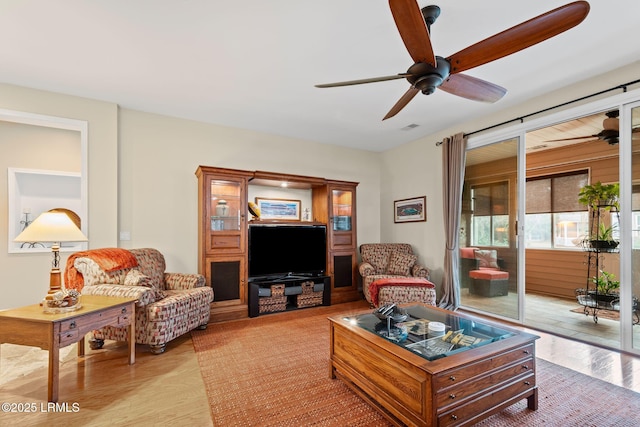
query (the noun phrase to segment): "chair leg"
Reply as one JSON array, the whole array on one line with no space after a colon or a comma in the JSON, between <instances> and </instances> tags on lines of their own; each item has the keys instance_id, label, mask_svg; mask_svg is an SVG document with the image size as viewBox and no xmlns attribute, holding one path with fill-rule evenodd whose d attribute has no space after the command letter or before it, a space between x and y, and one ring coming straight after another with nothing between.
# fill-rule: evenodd
<instances>
[{"instance_id":1,"label":"chair leg","mask_svg":"<svg viewBox=\"0 0 640 427\"><path fill-rule=\"evenodd\" d=\"M152 354L156 355L164 353L164 352L166 349L166 344L162 344L160 345L150 345L150 350Z\"/></svg>"}]
</instances>

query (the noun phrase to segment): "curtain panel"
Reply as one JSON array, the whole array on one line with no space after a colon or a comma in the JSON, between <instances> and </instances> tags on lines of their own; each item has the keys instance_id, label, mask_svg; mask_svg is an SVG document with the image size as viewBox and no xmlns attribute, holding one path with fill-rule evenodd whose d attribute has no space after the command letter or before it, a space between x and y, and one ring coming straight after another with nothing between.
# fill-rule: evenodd
<instances>
[{"instance_id":1,"label":"curtain panel","mask_svg":"<svg viewBox=\"0 0 640 427\"><path fill-rule=\"evenodd\" d=\"M460 304L459 267L459 231L466 156L466 139L463 133L459 133L443 140L443 200L444 226L446 241L446 248L444 260L444 271L442 283L442 296L439 302L439 307L451 310L456 310Z\"/></svg>"}]
</instances>

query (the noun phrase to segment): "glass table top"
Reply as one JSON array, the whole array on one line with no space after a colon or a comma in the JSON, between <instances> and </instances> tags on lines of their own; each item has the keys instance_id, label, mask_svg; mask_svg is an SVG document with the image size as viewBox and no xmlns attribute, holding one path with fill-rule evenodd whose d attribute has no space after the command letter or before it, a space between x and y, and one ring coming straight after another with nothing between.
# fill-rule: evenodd
<instances>
[{"instance_id":1,"label":"glass table top","mask_svg":"<svg viewBox=\"0 0 640 427\"><path fill-rule=\"evenodd\" d=\"M388 340L428 360L435 360L475 348L513 336L513 332L473 319L462 317L454 313L434 309L421 305L397 308L395 313L406 314L406 320L398 322L374 313L363 314L347 319L351 324L364 329ZM405 316L392 316L398 319Z\"/></svg>"}]
</instances>

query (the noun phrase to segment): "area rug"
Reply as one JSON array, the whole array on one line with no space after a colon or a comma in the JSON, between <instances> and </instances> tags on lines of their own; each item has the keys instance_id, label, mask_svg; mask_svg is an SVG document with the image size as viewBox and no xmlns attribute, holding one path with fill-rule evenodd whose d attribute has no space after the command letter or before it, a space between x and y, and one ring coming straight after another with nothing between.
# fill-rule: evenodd
<instances>
[{"instance_id":1,"label":"area rug","mask_svg":"<svg viewBox=\"0 0 640 427\"><path fill-rule=\"evenodd\" d=\"M599 309L597 311L597 317L599 318L619 321L619 313L618 311ZM586 316L584 312L584 307L579 307L571 310L569 310L573 313L577 313ZM588 312L588 316L593 319L593 309L589 307Z\"/></svg>"},{"instance_id":2,"label":"area rug","mask_svg":"<svg viewBox=\"0 0 640 427\"><path fill-rule=\"evenodd\" d=\"M329 379L329 333L328 316L362 311L362 305L342 305L313 308L279 314L264 315L257 318L210 325L206 331L192 331L193 341L209 401L214 426L385 426L390 425L382 416L339 381ZM640 394L590 377L538 358L539 410L533 411L526 409L526 399L477 424L484 426L636 426L640 424Z\"/></svg>"},{"instance_id":3,"label":"area rug","mask_svg":"<svg viewBox=\"0 0 640 427\"><path fill-rule=\"evenodd\" d=\"M33 347L5 343L0 345L0 351L2 362L0 369L0 386L27 375L43 366L48 366L49 355L48 351ZM76 346L68 346L60 349L59 358L61 364L76 360L75 350Z\"/></svg>"}]
</instances>

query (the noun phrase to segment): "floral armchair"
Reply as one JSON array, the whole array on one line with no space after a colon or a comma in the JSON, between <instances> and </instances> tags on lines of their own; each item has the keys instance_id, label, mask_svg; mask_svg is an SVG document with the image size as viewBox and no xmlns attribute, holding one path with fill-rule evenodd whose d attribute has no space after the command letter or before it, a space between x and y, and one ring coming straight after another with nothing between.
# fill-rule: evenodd
<instances>
[{"instance_id":1,"label":"floral armchair","mask_svg":"<svg viewBox=\"0 0 640 427\"><path fill-rule=\"evenodd\" d=\"M210 316L210 304L213 299L213 289L205 284L204 276L197 274L165 273L165 258L158 250L149 248L128 250L115 248L107 248L84 251L71 255L67 262L65 273L65 287L78 289L84 295L129 296L138 298L136 305L135 339L136 343L149 345L152 353L157 354L163 353L168 342L195 328L206 329ZM93 331L93 339L89 341L92 349L102 348L105 339L120 341L128 341L127 329L108 326L99 330Z\"/></svg>"},{"instance_id":2,"label":"floral armchair","mask_svg":"<svg viewBox=\"0 0 640 427\"><path fill-rule=\"evenodd\" d=\"M372 294L372 283L386 279L405 279L409 278L422 279L429 279L430 273L429 269L417 263L417 256L413 254L412 245L404 243L373 243L371 244L361 244L360 251L362 261L359 266L359 271L363 279L363 293L367 301L374 306L387 302L384 297L378 298ZM389 293L388 298L400 298L399 292L403 293L401 298L407 301L412 300L435 303L435 290L431 288L428 291L422 287L412 286L405 280L399 281L398 285L392 290L382 290L383 293L392 292L393 296ZM424 292L429 294L425 300Z\"/></svg>"}]
</instances>

